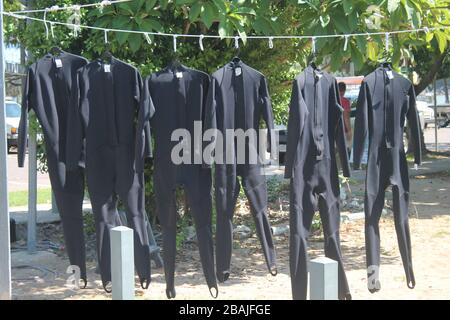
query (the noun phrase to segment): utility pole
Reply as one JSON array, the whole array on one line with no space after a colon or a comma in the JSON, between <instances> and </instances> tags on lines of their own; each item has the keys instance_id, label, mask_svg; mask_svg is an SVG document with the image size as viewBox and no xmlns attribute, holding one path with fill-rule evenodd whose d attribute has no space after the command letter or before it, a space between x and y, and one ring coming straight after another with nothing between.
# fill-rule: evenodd
<instances>
[{"instance_id":1,"label":"utility pole","mask_svg":"<svg viewBox=\"0 0 450 320\"><path fill-rule=\"evenodd\" d=\"M0 0L0 300L10 300L12 295L11 290L11 263L10 240L10 223L9 210L7 176L7 143L5 105L5 68L3 22L3 1Z\"/></svg>"}]
</instances>

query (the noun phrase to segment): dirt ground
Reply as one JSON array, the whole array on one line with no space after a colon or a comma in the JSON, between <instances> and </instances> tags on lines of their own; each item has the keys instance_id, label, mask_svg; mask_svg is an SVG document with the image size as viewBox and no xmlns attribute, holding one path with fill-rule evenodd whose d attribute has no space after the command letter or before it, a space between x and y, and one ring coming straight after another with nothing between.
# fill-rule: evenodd
<instances>
[{"instance_id":1,"label":"dirt ground","mask_svg":"<svg viewBox=\"0 0 450 320\"><path fill-rule=\"evenodd\" d=\"M411 228L413 263L417 286L412 290L407 288L403 268L399 254L392 214L389 208L381 220L381 261L380 278L382 287L380 292L371 295L367 289L365 262L364 231L364 220L345 221L341 225L341 244L350 288L354 299L450 299L450 199L449 194L450 172L424 176L411 179L410 230ZM229 281L219 286L219 299L291 299L288 258L288 236L284 235L275 237L279 268L279 274L275 277L268 274L256 237L253 235L250 239L235 241L232 264L232 274ZM112 296L103 292L99 279L99 275L95 273L95 262L89 262L89 283L87 289L73 290L65 286L67 277L65 271L69 263L62 252L56 254L48 251L39 254L31 259L33 265L47 268L39 269L13 268L13 299L108 299ZM177 299L211 299L202 274L197 248L192 244L185 244L178 254L176 281ZM152 270L152 282L148 290L136 289L137 299L165 299L164 273L160 270ZM279 211L279 205L271 209L271 220L276 224L284 224L288 222L287 205L283 205L283 211ZM323 254L320 231L312 237L310 243L311 258ZM30 265L30 257L23 251L13 252L13 265L18 266L26 262ZM362 198L364 187L362 183L353 183L351 187L354 197ZM249 216L244 204L238 211L238 220L248 221ZM387 209L390 205L390 194L387 193Z\"/></svg>"}]
</instances>

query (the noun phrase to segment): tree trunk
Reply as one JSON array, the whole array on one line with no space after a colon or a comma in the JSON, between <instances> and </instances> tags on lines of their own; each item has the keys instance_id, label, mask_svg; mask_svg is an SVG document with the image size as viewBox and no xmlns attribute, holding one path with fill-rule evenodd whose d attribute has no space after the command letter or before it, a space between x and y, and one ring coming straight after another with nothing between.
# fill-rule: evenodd
<instances>
[{"instance_id":1,"label":"tree trunk","mask_svg":"<svg viewBox=\"0 0 450 320\"><path fill-rule=\"evenodd\" d=\"M420 82L414 87L416 96L418 95L430 85L433 81L436 75L439 71L445 59L449 52L447 48L443 53L440 53L434 57L434 61L429 70L427 74L421 76ZM421 147L423 156L429 152L425 145L424 136L423 130L420 130ZM408 144L407 153L411 153L413 150L411 139L409 139L410 135L409 127L406 132L408 140Z\"/></svg>"},{"instance_id":2,"label":"tree trunk","mask_svg":"<svg viewBox=\"0 0 450 320\"><path fill-rule=\"evenodd\" d=\"M434 62L431 66L427 74L421 76L420 82L414 87L416 95L418 95L430 85L433 81L436 75L439 71L442 65L445 58L448 54L448 49L443 52L444 53L440 53L436 56L432 58L434 58Z\"/></svg>"},{"instance_id":3,"label":"tree trunk","mask_svg":"<svg viewBox=\"0 0 450 320\"><path fill-rule=\"evenodd\" d=\"M443 79L444 83L444 91L445 99L445 103L449 103L449 96L448 79L446 78Z\"/></svg>"}]
</instances>

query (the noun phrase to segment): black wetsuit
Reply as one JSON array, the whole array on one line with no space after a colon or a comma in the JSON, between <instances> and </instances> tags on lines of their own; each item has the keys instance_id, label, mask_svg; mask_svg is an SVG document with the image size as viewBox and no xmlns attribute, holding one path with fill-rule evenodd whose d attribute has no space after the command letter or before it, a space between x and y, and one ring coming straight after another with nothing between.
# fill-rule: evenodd
<instances>
[{"instance_id":1,"label":"black wetsuit","mask_svg":"<svg viewBox=\"0 0 450 320\"><path fill-rule=\"evenodd\" d=\"M209 85L209 76L205 73L182 66L172 65L148 77L145 81L145 86L148 96L145 115L139 121L141 128L145 128L144 123L150 122L155 141L153 181L157 207L157 211L163 234L163 246L166 283L166 294L168 298L174 298L176 294L174 280L176 249L177 217L176 198L175 192L177 185L183 185L189 207L194 219L201 261L206 281L212 295L217 296L218 291L214 268L214 253L211 221L212 217L212 205L211 190L212 184L211 169L202 167L201 141L202 137L202 123L204 116L204 108ZM184 158L184 162L174 162L171 156L175 146L179 144L179 136L171 137L177 129L189 134L191 144L177 154ZM197 132L198 136L194 136L194 122L199 126ZM212 292L213 287L216 292Z\"/></svg>"},{"instance_id":2,"label":"black wetsuit","mask_svg":"<svg viewBox=\"0 0 450 320\"><path fill-rule=\"evenodd\" d=\"M77 265L80 269L80 277L86 282L85 244L83 230L82 207L84 195L84 172L81 166L72 171L66 170L66 130L70 97L76 77L76 70L87 64L87 60L82 57L65 52L61 52L58 56L47 54L29 67L22 102L22 113L19 127L18 154L18 166L23 168L26 151L27 141L27 115L30 110L34 111L43 130L45 143L49 176L58 209L61 216L66 248L71 265Z\"/></svg>"},{"instance_id":3,"label":"black wetsuit","mask_svg":"<svg viewBox=\"0 0 450 320\"><path fill-rule=\"evenodd\" d=\"M267 266L272 275L276 275L276 255L267 213L267 189L265 177L262 173L262 166L259 155L254 163L250 161L250 153L258 153L259 139L246 140L245 148L246 160L239 164L236 158L235 139L227 137L226 130L240 129L244 131L251 129L259 130L261 117L263 118L269 130L269 141L273 146L273 116L266 78L259 72L246 65L239 59L224 66L213 74L209 91L205 122L205 131L216 128L223 136L223 146L218 145L216 140L216 154L223 154L225 158L231 158L229 162L223 159L222 163L215 162L215 196L217 216L216 241L216 272L217 278L221 283L229 278L232 247L233 233L233 226L232 221L236 203L240 190L239 176L241 177L244 190L249 201L252 214L255 220L256 231L261 243ZM227 154L227 145L231 146ZM206 148L203 153L208 153Z\"/></svg>"},{"instance_id":4,"label":"black wetsuit","mask_svg":"<svg viewBox=\"0 0 450 320\"><path fill-rule=\"evenodd\" d=\"M380 248L379 221L384 205L385 191L388 186L392 186L393 196L393 213L400 251L405 271L408 287L413 288L415 283L412 265L410 235L408 220L409 186L409 176L403 140L405 119L407 119L410 127L410 138L414 147L414 156L416 165L421 163L420 126L416 107L414 87L410 81L399 74L392 71L389 66L381 66L364 78L359 93L354 135L354 164L355 170L359 168L365 140L368 134L369 144L365 199L365 212L366 258L369 280L368 285L369 291L374 292L380 289L378 270L380 263ZM391 80L388 75L392 72Z\"/></svg>"},{"instance_id":5,"label":"black wetsuit","mask_svg":"<svg viewBox=\"0 0 450 320\"><path fill-rule=\"evenodd\" d=\"M306 299L307 295L308 262L307 249L307 240L315 211L319 210L324 232L324 248L326 256L338 262L339 277L338 282L340 299L347 299L351 298L341 256L339 231L340 221L340 193L335 144L337 145L343 170L346 177L350 176L350 172L345 139L342 111L336 80L328 73L315 70L312 66L308 66L295 80L293 84L288 123L288 136L286 158L285 177L290 179L291 190L290 195L290 264L292 291L293 299Z\"/></svg>"},{"instance_id":6,"label":"black wetsuit","mask_svg":"<svg viewBox=\"0 0 450 320\"><path fill-rule=\"evenodd\" d=\"M136 137L141 136L141 132L137 132L135 126L142 101L142 81L139 72L132 66L113 58L107 63L99 59L92 62L79 70L77 76L77 90L72 98L67 135L67 161L70 169L75 168L82 157L82 145L85 138L85 163L88 189L95 219L98 256L102 281L104 288L111 280L110 229L116 226L118 196L123 201L128 223L134 230L135 265L143 288L147 288L150 281L150 261L149 242L145 218L143 173L135 170Z\"/></svg>"}]
</instances>

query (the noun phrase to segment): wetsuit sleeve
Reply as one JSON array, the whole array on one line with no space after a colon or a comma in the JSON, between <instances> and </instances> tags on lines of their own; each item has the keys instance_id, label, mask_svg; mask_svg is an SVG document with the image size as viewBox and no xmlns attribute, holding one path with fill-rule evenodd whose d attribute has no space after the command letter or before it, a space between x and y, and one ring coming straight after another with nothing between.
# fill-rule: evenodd
<instances>
[{"instance_id":1,"label":"wetsuit sleeve","mask_svg":"<svg viewBox=\"0 0 450 320\"><path fill-rule=\"evenodd\" d=\"M353 166L356 171L360 168L362 154L364 150L365 141L368 131L368 111L370 100L367 83L363 81L360 90L357 102L357 105L355 121L354 139L353 150Z\"/></svg>"},{"instance_id":2,"label":"wetsuit sleeve","mask_svg":"<svg viewBox=\"0 0 450 320\"><path fill-rule=\"evenodd\" d=\"M71 93L70 104L68 110L68 119L66 137L66 168L69 170L75 170L79 166L85 166L81 163L83 160L83 143L85 135L82 119L81 108L80 110L81 103L80 99L81 73L79 71L73 84Z\"/></svg>"},{"instance_id":3,"label":"wetsuit sleeve","mask_svg":"<svg viewBox=\"0 0 450 320\"><path fill-rule=\"evenodd\" d=\"M216 131L217 129L216 106L217 106L216 99L216 80L212 76L209 86L206 101L204 115L204 133L210 130L213 130L211 139L210 143L205 141L203 147L203 151L208 144L212 144L212 146L215 146L215 142L217 133ZM202 164L204 168L209 168L212 166L213 159L205 159L205 157L201 157L203 158Z\"/></svg>"},{"instance_id":4,"label":"wetsuit sleeve","mask_svg":"<svg viewBox=\"0 0 450 320\"><path fill-rule=\"evenodd\" d=\"M336 142L341 162L344 177L350 177L350 168L347 149L345 134L344 114L344 110L341 104L338 88L337 82L335 80L334 87L335 95L335 99L337 102L336 109L338 120L336 131L337 129L336 136Z\"/></svg>"},{"instance_id":5,"label":"wetsuit sleeve","mask_svg":"<svg viewBox=\"0 0 450 320\"><path fill-rule=\"evenodd\" d=\"M18 131L18 166L23 168L24 163L27 145L28 131L28 111L32 108L31 97L32 86L31 86L33 74L32 76L32 70L30 67L28 70L24 88L22 98L21 116Z\"/></svg>"},{"instance_id":6,"label":"wetsuit sleeve","mask_svg":"<svg viewBox=\"0 0 450 320\"><path fill-rule=\"evenodd\" d=\"M262 107L263 117L267 127L268 133L268 150L270 153L271 160L276 158L276 144L274 130L274 118L273 114L271 101L269 93L268 86L266 78L263 75L261 79L260 90L260 102Z\"/></svg>"},{"instance_id":7,"label":"wetsuit sleeve","mask_svg":"<svg viewBox=\"0 0 450 320\"><path fill-rule=\"evenodd\" d=\"M144 158L150 158L153 156L150 120L153 115L155 111L153 103L151 97L150 93L149 86L150 77L142 82L141 83L141 89L139 105L138 118L136 128L137 126L136 135L136 152L135 156L136 162L136 169L138 172L142 172L144 168Z\"/></svg>"},{"instance_id":8,"label":"wetsuit sleeve","mask_svg":"<svg viewBox=\"0 0 450 320\"><path fill-rule=\"evenodd\" d=\"M302 95L299 85L298 79L293 82L290 104L289 107L289 116L287 128L287 148L285 158L285 178L292 178L293 176L292 172L295 164L295 160L297 152L298 145L300 141L303 131L308 113L307 107Z\"/></svg>"},{"instance_id":9,"label":"wetsuit sleeve","mask_svg":"<svg viewBox=\"0 0 450 320\"><path fill-rule=\"evenodd\" d=\"M416 106L416 97L413 84L412 83L408 92L408 110L407 115L408 123L410 130L410 139L412 140L412 144L414 148L414 152L415 164L421 164L421 135L420 137L421 129L420 122Z\"/></svg>"},{"instance_id":10,"label":"wetsuit sleeve","mask_svg":"<svg viewBox=\"0 0 450 320\"><path fill-rule=\"evenodd\" d=\"M144 134L144 151L143 158L152 158L152 146L150 125L149 121L154 112L154 108L153 103L151 99L148 85L148 81L143 81L138 71L136 71L136 92L135 97L138 103L139 108L138 113L138 126L139 134Z\"/></svg>"}]
</instances>

